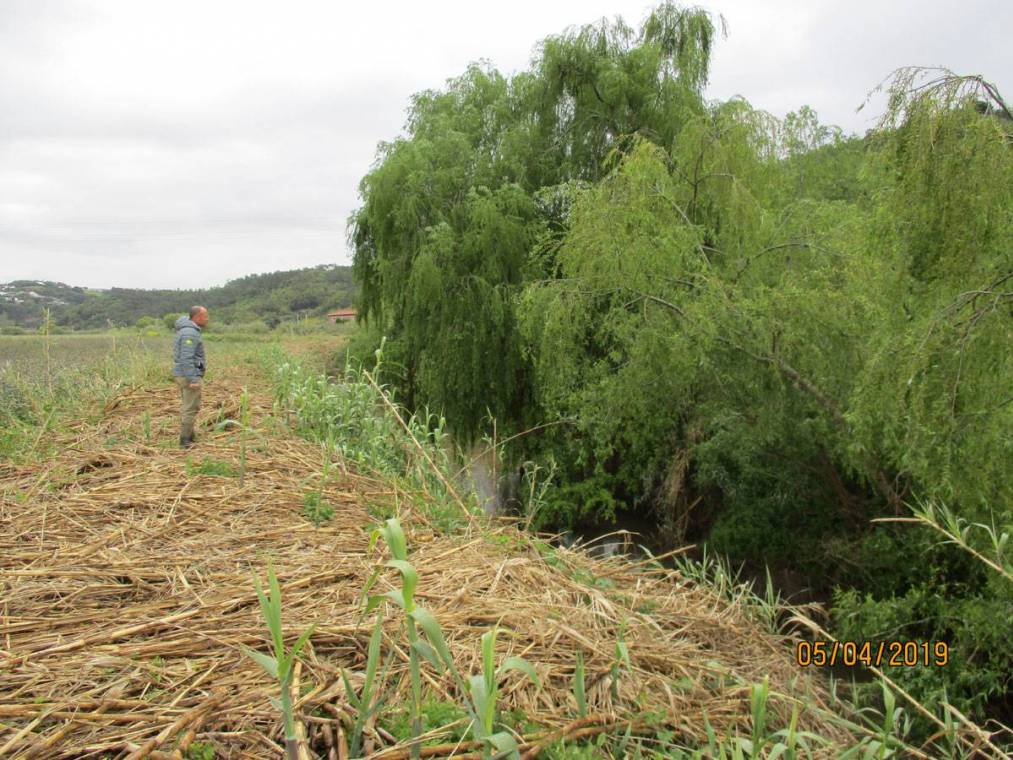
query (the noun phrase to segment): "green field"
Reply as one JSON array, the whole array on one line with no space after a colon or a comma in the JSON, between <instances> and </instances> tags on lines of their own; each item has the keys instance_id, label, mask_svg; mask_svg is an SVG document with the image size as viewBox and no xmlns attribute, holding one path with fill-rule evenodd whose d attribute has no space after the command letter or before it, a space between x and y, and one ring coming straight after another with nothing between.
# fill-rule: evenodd
<instances>
[{"instance_id":1,"label":"green field","mask_svg":"<svg viewBox=\"0 0 1013 760\"><path fill-rule=\"evenodd\" d=\"M155 337L124 332L100 334L0 336L0 457L19 461L39 456L46 445L46 433L60 428L65 421L80 416L87 418L100 412L104 404L129 385L171 383L172 339L169 333ZM308 361L310 366L322 370L343 343L344 337L332 335L278 335L212 334L207 335L209 362L208 380L213 383L218 365L252 360L256 353L272 346L284 346L286 350Z\"/></svg>"}]
</instances>

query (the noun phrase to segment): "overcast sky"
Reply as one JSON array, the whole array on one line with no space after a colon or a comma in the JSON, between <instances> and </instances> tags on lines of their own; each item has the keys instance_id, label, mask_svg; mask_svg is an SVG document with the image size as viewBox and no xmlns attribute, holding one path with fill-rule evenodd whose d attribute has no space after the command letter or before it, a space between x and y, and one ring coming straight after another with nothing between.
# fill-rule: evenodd
<instances>
[{"instance_id":1,"label":"overcast sky","mask_svg":"<svg viewBox=\"0 0 1013 760\"><path fill-rule=\"evenodd\" d=\"M485 58L506 74L526 68L538 41L571 25L619 15L637 26L653 3L625 0L514 0L510 3L281 1L229 0L0 0L0 280L43 279L93 287L203 287L253 273L349 261L344 222L358 204L357 184L374 159L376 144L401 132L409 96L461 73L469 62ZM715 47L708 97L723 99L737 94L778 116L809 103L823 120L860 133L870 126L870 109L854 113L868 91L901 64L944 65L960 73L980 73L998 84L1008 101L1013 91L1013 2L1006 0L827 1L706 0L704 7L725 15L729 36Z\"/></svg>"}]
</instances>

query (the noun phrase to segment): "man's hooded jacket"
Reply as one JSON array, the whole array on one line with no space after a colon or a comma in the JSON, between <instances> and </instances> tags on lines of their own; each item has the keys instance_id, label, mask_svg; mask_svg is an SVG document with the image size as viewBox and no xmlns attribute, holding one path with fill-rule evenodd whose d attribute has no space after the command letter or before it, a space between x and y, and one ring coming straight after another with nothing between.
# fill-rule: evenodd
<instances>
[{"instance_id":1,"label":"man's hooded jacket","mask_svg":"<svg viewBox=\"0 0 1013 760\"><path fill-rule=\"evenodd\" d=\"M192 382L197 382L204 376L206 368L204 348L200 328L188 316L182 316L175 323L176 334L174 342L174 360L173 375L179 377L185 377Z\"/></svg>"}]
</instances>

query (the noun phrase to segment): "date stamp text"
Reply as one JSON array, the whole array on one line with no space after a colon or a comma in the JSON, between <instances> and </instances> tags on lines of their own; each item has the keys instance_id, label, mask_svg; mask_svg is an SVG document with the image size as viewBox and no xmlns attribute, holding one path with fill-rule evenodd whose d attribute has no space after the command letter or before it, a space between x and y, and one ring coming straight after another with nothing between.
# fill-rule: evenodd
<instances>
[{"instance_id":1,"label":"date stamp text","mask_svg":"<svg viewBox=\"0 0 1013 760\"><path fill-rule=\"evenodd\" d=\"M890 641L870 642L848 641L799 641L796 647L796 662L801 667L843 666L848 667L864 666L869 667L945 667L949 662L949 645L942 641Z\"/></svg>"}]
</instances>

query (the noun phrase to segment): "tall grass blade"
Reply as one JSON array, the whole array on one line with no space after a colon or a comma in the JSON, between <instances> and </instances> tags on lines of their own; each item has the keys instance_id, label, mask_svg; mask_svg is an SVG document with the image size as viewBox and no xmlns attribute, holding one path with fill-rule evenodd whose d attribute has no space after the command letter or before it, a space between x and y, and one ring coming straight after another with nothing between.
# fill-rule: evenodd
<instances>
[{"instance_id":1,"label":"tall grass blade","mask_svg":"<svg viewBox=\"0 0 1013 760\"><path fill-rule=\"evenodd\" d=\"M583 718L587 717L587 705L585 689L585 670L583 652L578 649L573 682L573 692L577 703L578 717Z\"/></svg>"}]
</instances>

